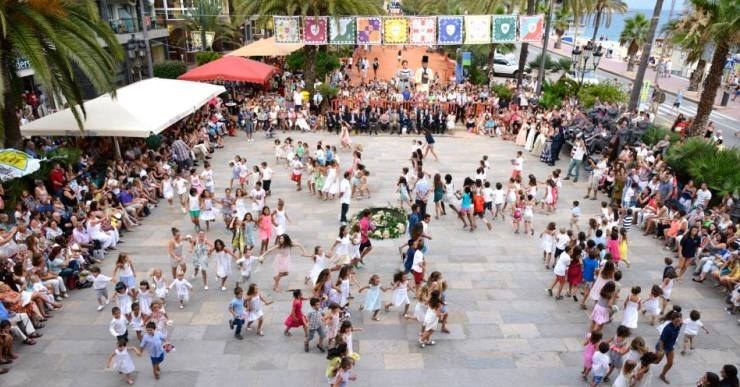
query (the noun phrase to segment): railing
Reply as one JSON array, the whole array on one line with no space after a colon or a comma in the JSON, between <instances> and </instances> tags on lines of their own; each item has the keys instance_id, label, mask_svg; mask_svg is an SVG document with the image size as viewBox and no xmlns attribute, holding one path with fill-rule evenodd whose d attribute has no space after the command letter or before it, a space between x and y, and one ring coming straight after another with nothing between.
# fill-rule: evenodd
<instances>
[{"instance_id":1,"label":"railing","mask_svg":"<svg viewBox=\"0 0 740 387\"><path fill-rule=\"evenodd\" d=\"M118 18L116 19L109 19L108 21L110 26L114 33L118 34L122 34L135 33L141 31L140 21L135 18ZM152 18L150 23L148 26L148 30L166 28L163 20L157 20L157 18Z\"/></svg>"}]
</instances>

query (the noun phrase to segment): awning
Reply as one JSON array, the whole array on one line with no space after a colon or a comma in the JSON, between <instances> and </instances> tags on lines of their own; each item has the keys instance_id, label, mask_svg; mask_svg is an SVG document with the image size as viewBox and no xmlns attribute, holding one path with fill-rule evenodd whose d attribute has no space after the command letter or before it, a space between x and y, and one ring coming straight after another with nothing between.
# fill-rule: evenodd
<instances>
[{"instance_id":1,"label":"awning","mask_svg":"<svg viewBox=\"0 0 740 387\"><path fill-rule=\"evenodd\" d=\"M305 46L301 43L289 44L276 44L274 36L256 41L231 52L225 55L229 56L252 57L258 56L273 57L279 57L286 56L295 51L300 49Z\"/></svg>"},{"instance_id":2,"label":"awning","mask_svg":"<svg viewBox=\"0 0 740 387\"><path fill-rule=\"evenodd\" d=\"M114 136L146 138L152 133L157 134L183 118L193 113L213 98L224 92L225 87L205 83L155 78L150 78L118 89L114 100L108 93L84 103L86 114L81 131L70 109L68 109L37 119L20 128L23 136L73 136L96 137Z\"/></svg>"},{"instance_id":3,"label":"awning","mask_svg":"<svg viewBox=\"0 0 740 387\"><path fill-rule=\"evenodd\" d=\"M265 84L277 70L276 68L267 64L249 59L233 56L225 56L223 57L193 69L178 77L179 80L202 81L237 81L261 84Z\"/></svg>"}]
</instances>

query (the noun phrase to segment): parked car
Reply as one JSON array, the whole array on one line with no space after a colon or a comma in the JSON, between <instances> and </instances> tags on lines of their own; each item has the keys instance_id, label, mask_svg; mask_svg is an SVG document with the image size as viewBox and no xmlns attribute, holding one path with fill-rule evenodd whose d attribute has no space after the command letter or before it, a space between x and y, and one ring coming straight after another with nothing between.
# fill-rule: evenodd
<instances>
[{"instance_id":1,"label":"parked car","mask_svg":"<svg viewBox=\"0 0 740 387\"><path fill-rule=\"evenodd\" d=\"M588 71L583 73L583 78L582 80L584 85L589 85L587 84L595 85L600 83L594 71ZM575 81L575 82L579 82L581 79L581 73L576 71L570 71L566 73L566 77Z\"/></svg>"}]
</instances>

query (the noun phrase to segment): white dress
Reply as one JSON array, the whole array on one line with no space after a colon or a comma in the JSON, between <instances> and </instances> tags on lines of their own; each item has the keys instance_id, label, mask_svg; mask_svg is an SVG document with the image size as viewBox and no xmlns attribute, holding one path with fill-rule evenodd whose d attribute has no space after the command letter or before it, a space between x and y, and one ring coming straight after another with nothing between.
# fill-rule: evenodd
<instances>
[{"instance_id":1,"label":"white dress","mask_svg":"<svg viewBox=\"0 0 740 387\"><path fill-rule=\"evenodd\" d=\"M399 307L403 305L407 305L411 303L408 296L407 283L403 282L398 287L393 290L392 297L392 302L395 307Z\"/></svg>"},{"instance_id":2,"label":"white dress","mask_svg":"<svg viewBox=\"0 0 740 387\"><path fill-rule=\"evenodd\" d=\"M245 198L241 197L236 200L236 215L238 219L243 219L245 215L248 211Z\"/></svg>"},{"instance_id":3,"label":"white dress","mask_svg":"<svg viewBox=\"0 0 740 387\"><path fill-rule=\"evenodd\" d=\"M551 234L547 233L543 233L542 237L541 246L543 250L543 252L548 253L552 253L553 251L553 237Z\"/></svg>"},{"instance_id":4,"label":"white dress","mask_svg":"<svg viewBox=\"0 0 740 387\"><path fill-rule=\"evenodd\" d=\"M174 190L171 179L167 179L163 181L163 194L164 198L168 200L173 198L174 196Z\"/></svg>"},{"instance_id":5,"label":"white dress","mask_svg":"<svg viewBox=\"0 0 740 387\"><path fill-rule=\"evenodd\" d=\"M336 168L327 168L327 174L322 192L334 195L338 191L336 178L337 176L337 172Z\"/></svg>"},{"instance_id":6,"label":"white dress","mask_svg":"<svg viewBox=\"0 0 740 387\"><path fill-rule=\"evenodd\" d=\"M340 286L340 306L343 307L348 304L350 288L350 283L349 279L345 279L341 281Z\"/></svg>"},{"instance_id":7,"label":"white dress","mask_svg":"<svg viewBox=\"0 0 740 387\"><path fill-rule=\"evenodd\" d=\"M320 272L329 267L331 260L324 255L315 255L315 261L310 271L308 276L313 284L315 285Z\"/></svg>"},{"instance_id":8,"label":"white dress","mask_svg":"<svg viewBox=\"0 0 740 387\"><path fill-rule=\"evenodd\" d=\"M428 307L426 310L423 323L425 331L436 330L439 320L436 310Z\"/></svg>"},{"instance_id":9,"label":"white dress","mask_svg":"<svg viewBox=\"0 0 740 387\"><path fill-rule=\"evenodd\" d=\"M530 127L529 132L528 132L525 146L525 150L528 151L532 150L534 143L535 136L537 132L536 128L532 127Z\"/></svg>"},{"instance_id":10,"label":"white dress","mask_svg":"<svg viewBox=\"0 0 740 387\"><path fill-rule=\"evenodd\" d=\"M638 303L628 300L625 307L624 312L623 318L622 325L631 329L636 329L638 324L639 313L638 308Z\"/></svg>"},{"instance_id":11,"label":"white dress","mask_svg":"<svg viewBox=\"0 0 740 387\"><path fill-rule=\"evenodd\" d=\"M262 305L261 298L260 300L259 295L258 295L250 299L246 318L247 322L251 322L256 321L263 316Z\"/></svg>"},{"instance_id":12,"label":"white dress","mask_svg":"<svg viewBox=\"0 0 740 387\"><path fill-rule=\"evenodd\" d=\"M275 221L277 225L274 227L276 236L282 235L286 233L287 225L287 220L285 210L279 210L275 209Z\"/></svg>"},{"instance_id":13,"label":"white dress","mask_svg":"<svg viewBox=\"0 0 740 387\"><path fill-rule=\"evenodd\" d=\"M205 221L214 221L216 216L212 201L211 199L204 199L204 205L202 211L200 215L200 220Z\"/></svg>"},{"instance_id":14,"label":"white dress","mask_svg":"<svg viewBox=\"0 0 740 387\"><path fill-rule=\"evenodd\" d=\"M661 308L660 303L658 298L649 298L643 305L644 308L649 315L654 316L659 316L661 312Z\"/></svg>"},{"instance_id":15,"label":"white dress","mask_svg":"<svg viewBox=\"0 0 740 387\"><path fill-rule=\"evenodd\" d=\"M145 315L147 315L151 314L151 311L152 293L150 292L143 293L143 292L138 295L138 300L140 307L141 313Z\"/></svg>"},{"instance_id":16,"label":"white dress","mask_svg":"<svg viewBox=\"0 0 740 387\"><path fill-rule=\"evenodd\" d=\"M115 350L115 355L113 359L113 369L123 374L129 374L135 371L135 367L132 359L129 353L127 347L120 351L117 347Z\"/></svg>"},{"instance_id":17,"label":"white dress","mask_svg":"<svg viewBox=\"0 0 740 387\"><path fill-rule=\"evenodd\" d=\"M155 291L156 296L160 298L161 299L165 299L168 293L168 288L166 285L164 277L160 278L161 279L152 278L153 280Z\"/></svg>"},{"instance_id":18,"label":"white dress","mask_svg":"<svg viewBox=\"0 0 740 387\"><path fill-rule=\"evenodd\" d=\"M424 323L426 314L428 307L425 303L417 302L414 309L414 317L415 317L417 321L421 322L422 324Z\"/></svg>"},{"instance_id":19,"label":"white dress","mask_svg":"<svg viewBox=\"0 0 740 387\"><path fill-rule=\"evenodd\" d=\"M219 278L226 278L231 274L232 270L232 262L231 256L224 251L214 252L215 259L216 263L216 273Z\"/></svg>"},{"instance_id":20,"label":"white dress","mask_svg":"<svg viewBox=\"0 0 740 387\"><path fill-rule=\"evenodd\" d=\"M130 295L117 293L117 302L122 314L125 315L130 314L132 310L132 300Z\"/></svg>"}]
</instances>

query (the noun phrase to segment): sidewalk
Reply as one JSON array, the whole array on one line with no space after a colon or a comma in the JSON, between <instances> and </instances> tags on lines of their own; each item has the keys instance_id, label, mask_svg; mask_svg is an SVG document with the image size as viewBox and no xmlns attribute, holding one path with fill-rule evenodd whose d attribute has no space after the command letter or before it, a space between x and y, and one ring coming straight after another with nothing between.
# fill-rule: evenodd
<instances>
[{"instance_id":1,"label":"sidewalk","mask_svg":"<svg viewBox=\"0 0 740 387\"><path fill-rule=\"evenodd\" d=\"M673 76L669 78L659 78L659 86L666 92L675 95L680 89L684 89L684 99L698 104L700 96L698 93L685 91L688 87L689 79ZM627 72L627 63L616 59L609 59L602 57L599 66L599 70L632 80L635 80L636 72ZM722 97L722 91L718 90L715 101L714 110L730 117L740 120L740 100L730 101L727 106L723 107L719 105ZM572 45L563 42L562 49L554 49L551 45L547 53L552 53L569 58L571 58ZM653 83L655 76L655 71L649 67L646 71L645 79ZM542 44L532 44L541 49ZM551 39L553 46L555 42ZM637 69L637 63L634 68Z\"/></svg>"}]
</instances>

